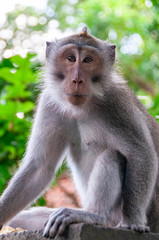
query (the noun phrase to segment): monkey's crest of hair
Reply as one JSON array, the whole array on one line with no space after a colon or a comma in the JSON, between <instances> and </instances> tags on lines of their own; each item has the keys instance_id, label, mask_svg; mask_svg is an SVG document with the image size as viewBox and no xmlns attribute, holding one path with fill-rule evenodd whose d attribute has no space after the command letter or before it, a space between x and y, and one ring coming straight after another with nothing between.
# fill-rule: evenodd
<instances>
[{"instance_id":1,"label":"monkey's crest of hair","mask_svg":"<svg viewBox=\"0 0 159 240\"><path fill-rule=\"evenodd\" d=\"M55 44L57 46L62 47L68 44L75 44L80 48L84 46L90 46L95 48L99 50L101 49L101 44L104 42L102 41L101 40L96 38L88 33L87 28L88 27L85 27L83 28L81 33L74 34L74 35L63 38L56 41ZM55 52L56 50L58 48L55 48Z\"/></svg>"},{"instance_id":2,"label":"monkey's crest of hair","mask_svg":"<svg viewBox=\"0 0 159 240\"><path fill-rule=\"evenodd\" d=\"M80 36L88 36L88 31L87 27L83 27L82 32L81 31Z\"/></svg>"}]
</instances>

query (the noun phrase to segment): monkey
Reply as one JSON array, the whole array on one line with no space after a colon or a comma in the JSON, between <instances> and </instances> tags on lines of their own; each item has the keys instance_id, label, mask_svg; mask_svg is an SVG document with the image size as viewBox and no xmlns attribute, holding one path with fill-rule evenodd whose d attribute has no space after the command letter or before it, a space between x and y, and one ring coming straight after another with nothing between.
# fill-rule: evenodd
<instances>
[{"instance_id":1,"label":"monkey","mask_svg":"<svg viewBox=\"0 0 159 240\"><path fill-rule=\"evenodd\" d=\"M43 236L52 238L63 234L68 226L73 223L86 223L100 225L106 227L112 227L128 229L141 232L159 232L159 205L158 201L159 195L158 173L159 147L159 126L155 119L149 114L144 106L129 87L124 79L116 70L115 66L116 54L116 45L112 44L107 41L100 40L88 33L86 26L81 32L46 44L46 64L42 90L38 101L32 129L23 159L20 167L12 178L0 199L0 226L7 224L14 227L18 226L28 230L43 229ZM82 209L71 209L64 207L53 209L45 207L36 207L24 211L37 197L41 195L52 180L57 169L61 164L65 156L67 156L67 162L72 172L72 176L82 201Z\"/></svg>"}]
</instances>

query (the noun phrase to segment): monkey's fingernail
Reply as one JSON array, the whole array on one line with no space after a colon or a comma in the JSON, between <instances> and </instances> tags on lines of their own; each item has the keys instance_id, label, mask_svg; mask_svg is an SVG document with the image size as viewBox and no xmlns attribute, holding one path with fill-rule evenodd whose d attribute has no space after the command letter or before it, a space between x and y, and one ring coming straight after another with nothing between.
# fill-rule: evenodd
<instances>
[{"instance_id":1,"label":"monkey's fingernail","mask_svg":"<svg viewBox=\"0 0 159 240\"><path fill-rule=\"evenodd\" d=\"M44 237L48 238L49 237L49 233L45 233L44 231L43 236Z\"/></svg>"},{"instance_id":2,"label":"monkey's fingernail","mask_svg":"<svg viewBox=\"0 0 159 240\"><path fill-rule=\"evenodd\" d=\"M150 232L150 228L148 227L146 227L145 232Z\"/></svg>"}]
</instances>

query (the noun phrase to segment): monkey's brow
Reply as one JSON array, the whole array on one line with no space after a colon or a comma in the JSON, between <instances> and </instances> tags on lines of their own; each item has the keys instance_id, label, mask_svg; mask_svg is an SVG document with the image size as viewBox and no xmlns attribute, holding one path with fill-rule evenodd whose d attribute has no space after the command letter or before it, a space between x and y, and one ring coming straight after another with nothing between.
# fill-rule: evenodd
<instances>
[{"instance_id":1,"label":"monkey's brow","mask_svg":"<svg viewBox=\"0 0 159 240\"><path fill-rule=\"evenodd\" d=\"M62 44L61 43L61 47L69 45L73 45L71 44L75 45L80 49L83 47L87 47L95 49L100 51L102 49L96 45L92 44L94 43L88 42L84 43L78 42L68 41L70 42L66 42Z\"/></svg>"}]
</instances>

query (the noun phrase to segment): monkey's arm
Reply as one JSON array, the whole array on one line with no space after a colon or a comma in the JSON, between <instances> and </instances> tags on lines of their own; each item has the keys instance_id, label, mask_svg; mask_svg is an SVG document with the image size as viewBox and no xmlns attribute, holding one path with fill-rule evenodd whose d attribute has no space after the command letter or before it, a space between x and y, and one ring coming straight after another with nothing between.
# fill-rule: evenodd
<instances>
[{"instance_id":1,"label":"monkey's arm","mask_svg":"<svg viewBox=\"0 0 159 240\"><path fill-rule=\"evenodd\" d=\"M7 188L0 199L0 225L5 223L34 200L46 187L53 177L54 172L57 164L65 148L65 138L64 134L62 135L62 128L59 124L60 120L56 114L57 113L52 112L47 109L45 99L41 99L38 107L37 112L34 123L31 136L29 140L27 150L21 166L15 175L12 179Z\"/></svg>"}]
</instances>

